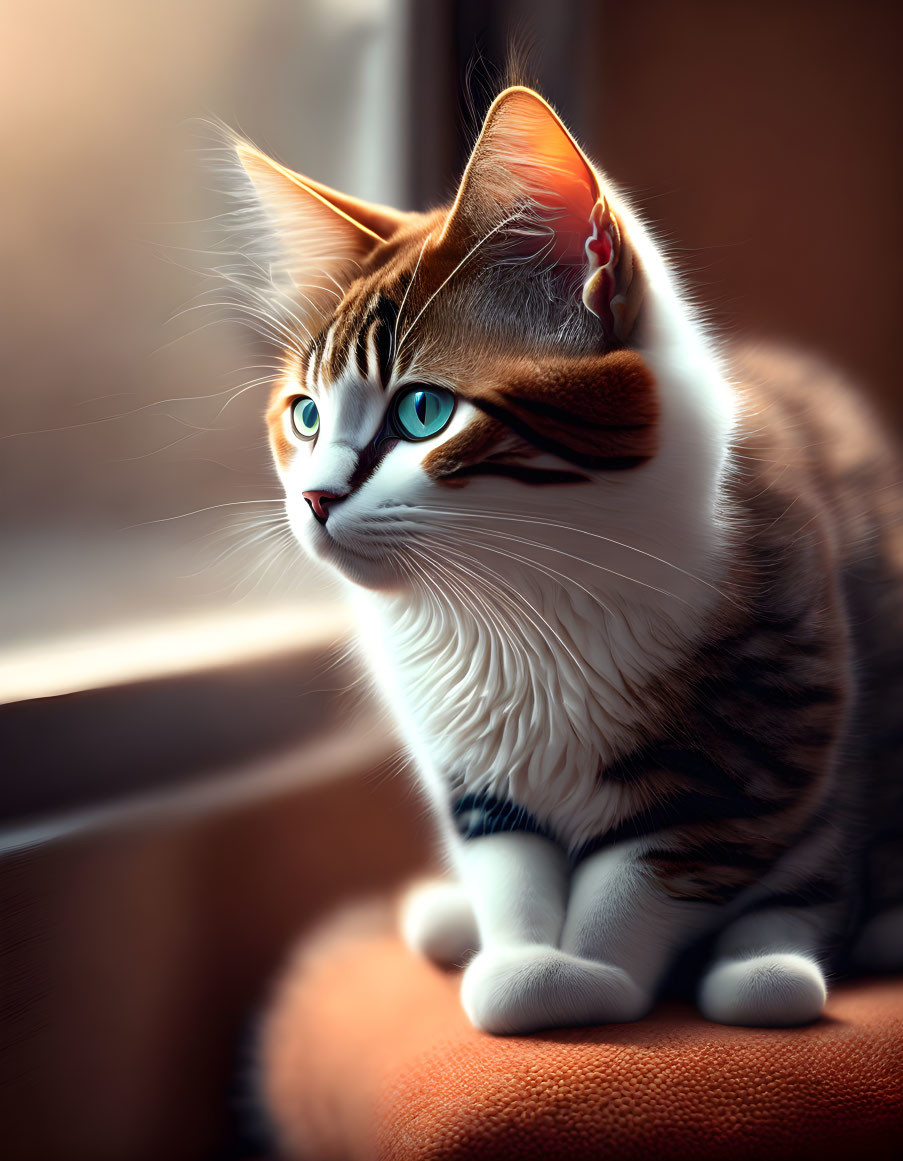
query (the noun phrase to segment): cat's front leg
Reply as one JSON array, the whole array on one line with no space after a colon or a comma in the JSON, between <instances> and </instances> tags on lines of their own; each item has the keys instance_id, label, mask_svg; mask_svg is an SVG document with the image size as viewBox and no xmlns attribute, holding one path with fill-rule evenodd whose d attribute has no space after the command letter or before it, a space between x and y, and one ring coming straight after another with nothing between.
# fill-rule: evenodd
<instances>
[{"instance_id":1,"label":"cat's front leg","mask_svg":"<svg viewBox=\"0 0 903 1161\"><path fill-rule=\"evenodd\" d=\"M568 889L568 865L563 849L541 835L506 823L507 805L480 801L473 805L465 798L464 808L454 811L457 832L448 835L458 880L436 880L415 885L401 902L401 931L408 946L438 963L450 966L461 962L468 953L501 947L557 945L562 930Z\"/></svg>"},{"instance_id":2,"label":"cat's front leg","mask_svg":"<svg viewBox=\"0 0 903 1161\"><path fill-rule=\"evenodd\" d=\"M660 984L676 954L717 921L722 908L717 904L673 898L664 889L653 869L643 858L644 842L627 842L595 852L582 860L573 871L567 915L560 946L565 953L585 959L604 962L626 973L638 995L637 1010L633 1015L608 1014L608 1022L635 1018L649 1008Z\"/></svg>"},{"instance_id":3,"label":"cat's front leg","mask_svg":"<svg viewBox=\"0 0 903 1161\"><path fill-rule=\"evenodd\" d=\"M563 850L546 838L532 833L509 831L463 840L456 848L458 871L474 907L482 949L466 968L462 982L462 1004L475 1027L496 1034L530 1033L544 1028L635 1019L645 1008L645 998L626 973L614 966L569 953L559 946L566 920L569 885L568 864Z\"/></svg>"},{"instance_id":4,"label":"cat's front leg","mask_svg":"<svg viewBox=\"0 0 903 1161\"><path fill-rule=\"evenodd\" d=\"M643 857L645 843L619 845L591 856L575 869L561 947L576 956L602 959L623 969L650 1000L677 953L707 929L726 923L715 945L715 957L700 983L699 1004L704 1016L721 1023L764 1026L787 1026L811 1022L820 1016L826 997L825 981L818 960L826 935L837 922L833 907L798 909L764 905L761 909L732 920L724 905L678 896L662 882L652 862Z\"/></svg>"}]
</instances>

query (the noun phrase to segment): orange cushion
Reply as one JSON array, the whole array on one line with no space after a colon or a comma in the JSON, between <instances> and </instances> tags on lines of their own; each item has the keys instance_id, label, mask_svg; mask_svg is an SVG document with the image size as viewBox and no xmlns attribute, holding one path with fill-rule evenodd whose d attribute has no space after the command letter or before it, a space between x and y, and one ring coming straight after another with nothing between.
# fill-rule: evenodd
<instances>
[{"instance_id":1,"label":"orange cushion","mask_svg":"<svg viewBox=\"0 0 903 1161\"><path fill-rule=\"evenodd\" d=\"M829 1001L827 1017L810 1028L790 1030L752 1030L709 1024L683 1004L665 1004L640 1023L497 1039L472 1030L458 1003L458 974L442 972L415 957L394 936L386 909L336 921L302 948L279 987L265 1026L262 1048L263 1094L286 1153L326 1161L399 1161L447 1158L538 1159L613 1159L807 1158L871 1161L903 1157L903 985L895 980L838 985Z\"/></svg>"}]
</instances>

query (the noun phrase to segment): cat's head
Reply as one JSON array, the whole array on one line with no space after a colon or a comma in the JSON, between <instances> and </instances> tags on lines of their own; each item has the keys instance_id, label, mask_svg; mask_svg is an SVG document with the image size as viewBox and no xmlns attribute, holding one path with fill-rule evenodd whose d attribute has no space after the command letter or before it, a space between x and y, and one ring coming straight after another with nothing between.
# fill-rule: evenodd
<instances>
[{"instance_id":1,"label":"cat's head","mask_svg":"<svg viewBox=\"0 0 903 1161\"><path fill-rule=\"evenodd\" d=\"M545 101L525 88L504 91L491 107L452 205L429 213L404 213L360 202L285 169L245 142L234 143L267 239L266 290L261 292L268 330L281 340L283 363L268 409L270 439L295 533L308 550L366 588L401 589L439 557L463 553L461 527L486 533L485 517L505 512L514 520L543 513L550 524L589 501L601 480L623 484L656 458L661 436L659 386L643 350L642 333L649 325L648 276L620 204Z\"/></svg>"}]
</instances>

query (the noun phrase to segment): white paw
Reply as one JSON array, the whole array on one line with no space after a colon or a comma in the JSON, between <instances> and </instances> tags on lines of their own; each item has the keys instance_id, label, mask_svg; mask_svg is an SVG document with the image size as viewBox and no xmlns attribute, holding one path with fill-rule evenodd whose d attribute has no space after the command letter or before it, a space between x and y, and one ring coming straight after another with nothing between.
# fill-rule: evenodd
<instances>
[{"instance_id":1,"label":"white paw","mask_svg":"<svg viewBox=\"0 0 903 1161\"><path fill-rule=\"evenodd\" d=\"M482 952L468 966L462 980L461 1000L466 1013L476 1029L497 1035L529 1033L544 1029L569 1026L585 1026L638 1019L649 1008L647 999L625 973L618 968L573 956L547 945L525 945Z\"/></svg>"},{"instance_id":2,"label":"white paw","mask_svg":"<svg viewBox=\"0 0 903 1161\"><path fill-rule=\"evenodd\" d=\"M434 881L417 885L407 892L401 903L401 929L404 940L411 949L444 966L460 964L466 956L479 948L479 938L473 910L463 887L459 884L448 881Z\"/></svg>"},{"instance_id":3,"label":"white paw","mask_svg":"<svg viewBox=\"0 0 903 1161\"><path fill-rule=\"evenodd\" d=\"M702 981L699 993L699 1007L703 1014L712 1021L733 1025L772 1027L794 1026L810 1023L822 1014L827 994L824 976L816 963L805 955L794 953L771 953L746 959L720 962L712 967Z\"/></svg>"},{"instance_id":4,"label":"white paw","mask_svg":"<svg viewBox=\"0 0 903 1161\"><path fill-rule=\"evenodd\" d=\"M886 910L875 916L866 923L853 949L852 958L856 967L863 971L884 972L900 971L903 967L903 905Z\"/></svg>"}]
</instances>

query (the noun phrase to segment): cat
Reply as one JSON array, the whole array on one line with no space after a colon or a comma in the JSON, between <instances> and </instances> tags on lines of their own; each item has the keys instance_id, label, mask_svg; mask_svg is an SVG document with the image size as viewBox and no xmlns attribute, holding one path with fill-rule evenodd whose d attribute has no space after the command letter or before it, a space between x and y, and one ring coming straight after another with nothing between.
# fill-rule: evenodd
<instances>
[{"instance_id":1,"label":"cat","mask_svg":"<svg viewBox=\"0 0 903 1161\"><path fill-rule=\"evenodd\" d=\"M695 990L702 1015L725 1024L792 1027L820 1017L832 972L903 968L903 493L892 447L843 378L814 359L767 347L734 349L709 334L649 231L537 92L514 85L492 103L452 204L421 214L361 202L287 170L243 139L232 138L241 218L253 260L242 281L250 311L280 347L281 366L266 417L295 537L345 580L376 686L394 714L444 839L451 875L410 894L402 922L408 944L440 963L464 962L461 1003L475 1027L494 1035L634 1020L649 1012L676 962L692 947L706 947Z\"/></svg>"}]
</instances>

